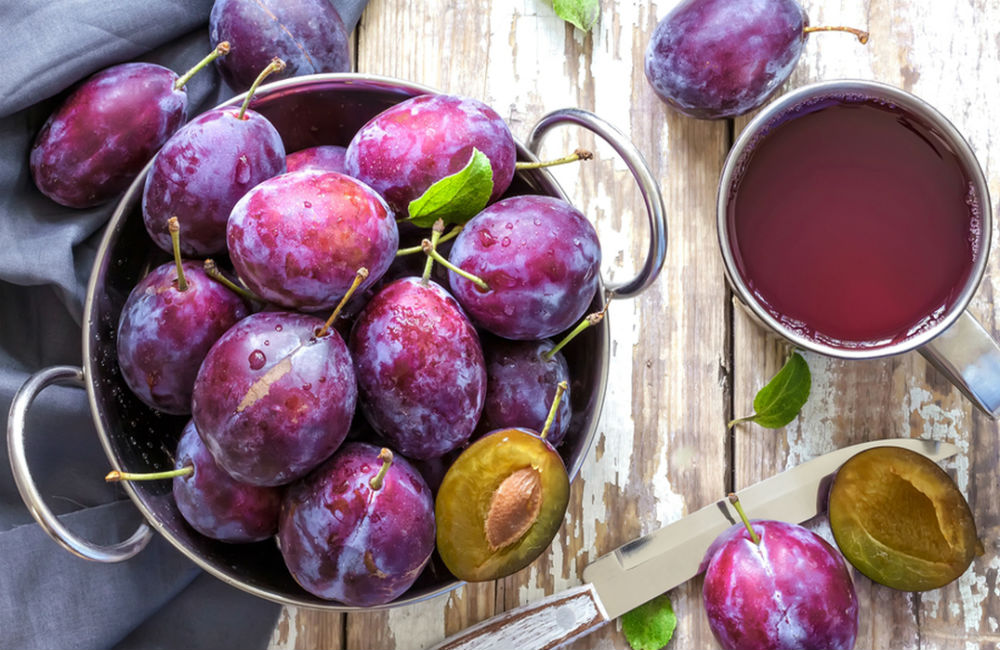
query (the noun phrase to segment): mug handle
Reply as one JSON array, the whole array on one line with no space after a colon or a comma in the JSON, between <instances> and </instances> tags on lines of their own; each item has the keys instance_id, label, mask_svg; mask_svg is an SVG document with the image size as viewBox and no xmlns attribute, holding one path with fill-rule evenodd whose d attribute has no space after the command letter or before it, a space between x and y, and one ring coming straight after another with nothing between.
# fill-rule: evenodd
<instances>
[{"instance_id":1,"label":"mug handle","mask_svg":"<svg viewBox=\"0 0 1000 650\"><path fill-rule=\"evenodd\" d=\"M531 131L527 143L528 150L537 157L543 138L553 127L564 124L574 124L588 129L606 141L623 160L633 175L638 185L646 207L650 236L645 260L634 278L625 282L605 285L609 298L630 298L639 294L654 282L664 264L667 245L667 228L664 205L659 187L642 155L630 140L609 123L590 112L576 108L566 108L551 112L542 117Z\"/></svg>"},{"instance_id":2,"label":"mug handle","mask_svg":"<svg viewBox=\"0 0 1000 650\"><path fill-rule=\"evenodd\" d=\"M22 499L37 522L50 537L73 554L85 559L103 563L115 563L130 559L143 549L152 538L153 533L146 523L142 523L133 535L127 540L108 546L97 545L79 537L67 529L47 506L37 488L29 468L25 451L25 424L30 406L41 391L54 383L86 387L82 368L71 366L53 366L39 371L30 377L15 394L10 408L7 429L8 453L15 482Z\"/></svg>"},{"instance_id":3,"label":"mug handle","mask_svg":"<svg viewBox=\"0 0 1000 650\"><path fill-rule=\"evenodd\" d=\"M919 348L919 352L980 408L994 419L1000 417L1000 346L973 315L965 310L950 327L926 344Z\"/></svg>"}]
</instances>

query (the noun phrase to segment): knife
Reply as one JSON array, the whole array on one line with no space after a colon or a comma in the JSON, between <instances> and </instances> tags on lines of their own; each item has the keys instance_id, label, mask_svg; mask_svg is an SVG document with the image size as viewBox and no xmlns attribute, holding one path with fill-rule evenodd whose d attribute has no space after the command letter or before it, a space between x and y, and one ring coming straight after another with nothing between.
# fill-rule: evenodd
<instances>
[{"instance_id":1,"label":"knife","mask_svg":"<svg viewBox=\"0 0 1000 650\"><path fill-rule=\"evenodd\" d=\"M584 584L490 618L446 639L431 650L505 650L510 648L548 650L580 638L636 607L681 584L698 574L705 553L715 538L738 520L730 513L728 499L724 498L614 550L587 566L583 573ZM737 492L745 510L755 518L801 523L819 514L825 507L826 479L846 461L861 451L880 446L902 447L922 454L937 462L958 453L955 444L928 440L900 438L855 444L815 458Z\"/></svg>"}]
</instances>

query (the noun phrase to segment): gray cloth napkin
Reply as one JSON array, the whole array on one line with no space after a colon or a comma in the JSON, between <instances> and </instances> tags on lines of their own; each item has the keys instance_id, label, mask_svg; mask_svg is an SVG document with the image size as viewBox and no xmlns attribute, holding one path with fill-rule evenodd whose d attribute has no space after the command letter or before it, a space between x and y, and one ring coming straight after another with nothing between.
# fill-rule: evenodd
<instances>
[{"instance_id":1,"label":"gray cloth napkin","mask_svg":"<svg viewBox=\"0 0 1000 650\"><path fill-rule=\"evenodd\" d=\"M55 364L82 364L81 322L86 285L103 225L113 210L114 203L85 211L63 208L38 193L27 170L28 151L36 132L70 86L103 67L130 60L152 61L182 73L210 51L207 22L212 0L0 0L0 18L5 40L5 61L0 70L0 408L5 414L17 389L33 372ZM134 559L113 566L77 559L48 538L27 512L16 489L4 444L0 463L0 648L265 648L280 612L278 606L233 588L207 575L159 536ZM27 424L28 458L42 495L70 530L89 540L106 544L130 536L141 516L121 490L102 482L109 465L95 434L84 390L56 387L45 390L33 407ZM233 95L211 68L188 83L190 117ZM333 0L348 28L352 30L368 0Z\"/></svg>"}]
</instances>

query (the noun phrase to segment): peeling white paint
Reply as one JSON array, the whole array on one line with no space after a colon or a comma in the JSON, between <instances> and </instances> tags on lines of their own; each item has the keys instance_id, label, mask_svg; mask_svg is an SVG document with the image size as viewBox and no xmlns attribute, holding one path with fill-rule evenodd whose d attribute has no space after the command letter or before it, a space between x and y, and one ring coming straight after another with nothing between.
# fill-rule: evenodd
<instances>
[{"instance_id":1,"label":"peeling white paint","mask_svg":"<svg viewBox=\"0 0 1000 650\"><path fill-rule=\"evenodd\" d=\"M445 636L446 629L444 612L452 595L436 597L431 600L404 607L397 607L388 610L388 628L394 631L398 647L404 647L419 650L440 642Z\"/></svg>"},{"instance_id":2,"label":"peeling white paint","mask_svg":"<svg viewBox=\"0 0 1000 650\"><path fill-rule=\"evenodd\" d=\"M272 634L268 647L269 650L293 650L298 647L298 620L299 608L295 607L284 607L281 612L278 623ZM287 630L287 635L283 638L280 636L281 632Z\"/></svg>"},{"instance_id":3,"label":"peeling white paint","mask_svg":"<svg viewBox=\"0 0 1000 650\"><path fill-rule=\"evenodd\" d=\"M837 449L834 439L837 430L834 420L828 416L836 412L843 400L851 398L838 393L833 384L836 370L843 362L809 352L801 352L809 365L812 383L809 398L796 421L786 429L788 452L785 463L786 469L796 466L806 461Z\"/></svg>"}]
</instances>

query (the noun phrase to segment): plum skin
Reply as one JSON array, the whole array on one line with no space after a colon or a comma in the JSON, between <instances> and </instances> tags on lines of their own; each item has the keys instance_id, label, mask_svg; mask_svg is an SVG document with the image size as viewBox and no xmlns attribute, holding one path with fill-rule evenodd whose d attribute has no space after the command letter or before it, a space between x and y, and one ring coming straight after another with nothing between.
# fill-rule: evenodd
<instances>
[{"instance_id":1,"label":"plum skin","mask_svg":"<svg viewBox=\"0 0 1000 650\"><path fill-rule=\"evenodd\" d=\"M380 489L373 490L369 482L380 470L379 447L365 443L354 442L346 444L326 462L304 479L289 486L281 509L278 543L288 569L299 584L313 595L355 606L367 606L383 604L395 599L409 588L429 561L434 548L435 532L434 505L430 490L420 473L402 457L394 456Z\"/></svg>"},{"instance_id":2,"label":"plum skin","mask_svg":"<svg viewBox=\"0 0 1000 650\"><path fill-rule=\"evenodd\" d=\"M34 141L30 154L29 164L34 183L43 194L59 204L73 208L87 208L102 204L124 191L163 144L187 119L187 90L173 88L178 76L169 69L151 63L126 63L102 70L86 80L50 115Z\"/></svg>"},{"instance_id":3,"label":"plum skin","mask_svg":"<svg viewBox=\"0 0 1000 650\"><path fill-rule=\"evenodd\" d=\"M276 534L283 493L279 488L250 485L237 481L218 466L200 437L192 419L185 427L177 446L175 468L193 466L193 474L173 478L172 493L179 511L186 521L198 532L210 538L229 543L250 543L270 538Z\"/></svg>"},{"instance_id":4,"label":"plum skin","mask_svg":"<svg viewBox=\"0 0 1000 650\"><path fill-rule=\"evenodd\" d=\"M199 367L211 347L226 331L249 313L247 306L237 295L208 276L199 263L187 261L182 264L188 287L184 292L176 289L176 265L172 262L156 267L134 287L122 310L117 331L116 344L119 365L124 381L139 399L152 408L169 414L186 414L191 412L192 391Z\"/></svg>"},{"instance_id":5,"label":"plum skin","mask_svg":"<svg viewBox=\"0 0 1000 650\"><path fill-rule=\"evenodd\" d=\"M801 6L794 0L684 0L657 24L647 48L644 66L647 79L660 99L685 115L705 119L721 119L743 114L763 104L791 74L801 54L808 20Z\"/></svg>"},{"instance_id":6,"label":"plum skin","mask_svg":"<svg viewBox=\"0 0 1000 650\"><path fill-rule=\"evenodd\" d=\"M346 164L346 147L331 145L321 145L300 150L286 155L286 167L288 172L303 170L331 171L349 175Z\"/></svg>"},{"instance_id":7,"label":"plum skin","mask_svg":"<svg viewBox=\"0 0 1000 650\"><path fill-rule=\"evenodd\" d=\"M852 579L844 560L826 541L805 528L784 522L756 520L750 523L760 539L760 545L754 544L742 523L730 528L710 548L703 589L703 598L711 629L723 648L739 650L793 648L852 649L855 643L858 627L858 603Z\"/></svg>"}]
</instances>

